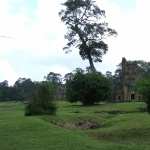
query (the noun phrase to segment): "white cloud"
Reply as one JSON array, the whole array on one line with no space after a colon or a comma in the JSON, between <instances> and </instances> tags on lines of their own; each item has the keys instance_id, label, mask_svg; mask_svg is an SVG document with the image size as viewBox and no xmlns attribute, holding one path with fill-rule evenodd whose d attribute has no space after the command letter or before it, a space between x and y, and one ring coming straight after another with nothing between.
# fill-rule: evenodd
<instances>
[{"instance_id":1,"label":"white cloud","mask_svg":"<svg viewBox=\"0 0 150 150\"><path fill-rule=\"evenodd\" d=\"M66 73L70 72L70 69L61 65L53 65L55 66L51 66L49 69L49 70L53 70L53 72L61 74L63 77Z\"/></svg>"},{"instance_id":2,"label":"white cloud","mask_svg":"<svg viewBox=\"0 0 150 150\"><path fill-rule=\"evenodd\" d=\"M0 60L0 68L1 80L6 80L7 79L8 80L10 85L14 84L15 79L16 81L17 75L13 68L9 62L5 60Z\"/></svg>"},{"instance_id":3,"label":"white cloud","mask_svg":"<svg viewBox=\"0 0 150 150\"><path fill-rule=\"evenodd\" d=\"M64 45L64 26L61 22L58 14L60 6L61 0L54 1L44 0L37 0L37 7L34 12L35 15L34 18L26 13L28 11L23 7L25 2L25 1L20 2L17 0L13 3L19 3L20 7L19 12L13 14L9 13L9 9L8 8L12 7L12 3L8 0L2 0L0 3L3 9L1 10L4 15L0 17L2 23L0 25L0 35L14 37L10 39L4 38L0 38L0 47L1 51L0 58L8 61L10 54L12 54L11 58L15 59L13 64L15 69L18 71L19 76L27 74L25 69L23 74L23 68L28 68L23 65L30 65L36 67L32 69L39 69L37 65L30 64L32 59L45 59L49 58L50 60L55 58L57 60L65 55L62 50L62 48ZM56 61L55 60L55 64L50 64L48 71L52 71L61 72L63 73L67 71L66 66L62 66L60 60ZM26 64L22 62L19 62L22 59L18 58L18 63L16 60L18 56L22 58L23 62L26 58ZM40 76L35 79L40 79ZM29 74L32 76L31 71ZM73 58L77 58L74 55ZM44 68L44 63L43 66ZM20 67L22 68L17 68Z\"/></svg>"}]
</instances>

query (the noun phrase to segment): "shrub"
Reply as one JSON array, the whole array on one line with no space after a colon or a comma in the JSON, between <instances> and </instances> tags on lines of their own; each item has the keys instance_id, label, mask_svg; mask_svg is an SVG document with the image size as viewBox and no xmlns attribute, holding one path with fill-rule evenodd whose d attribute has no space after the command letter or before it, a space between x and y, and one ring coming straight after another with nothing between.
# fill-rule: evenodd
<instances>
[{"instance_id":1,"label":"shrub","mask_svg":"<svg viewBox=\"0 0 150 150\"><path fill-rule=\"evenodd\" d=\"M138 81L137 84L137 89L140 94L142 94L143 98L147 105L147 110L150 114L150 77L147 77L143 79Z\"/></svg>"},{"instance_id":2,"label":"shrub","mask_svg":"<svg viewBox=\"0 0 150 150\"><path fill-rule=\"evenodd\" d=\"M54 91L55 91L54 87L51 83L45 82L41 82L43 83L39 83L36 85L36 89L29 101L27 105L26 104L25 115L27 116L34 115L51 114L55 114L56 110L56 107L53 101L54 97Z\"/></svg>"},{"instance_id":3,"label":"shrub","mask_svg":"<svg viewBox=\"0 0 150 150\"><path fill-rule=\"evenodd\" d=\"M84 105L92 105L98 102L106 100L110 98L111 94L111 86L110 81L101 74L99 73L88 73L84 74L83 72L79 72L75 73L72 79L67 81L66 86L66 95L67 99L71 102L75 102L79 101L80 102Z\"/></svg>"}]
</instances>

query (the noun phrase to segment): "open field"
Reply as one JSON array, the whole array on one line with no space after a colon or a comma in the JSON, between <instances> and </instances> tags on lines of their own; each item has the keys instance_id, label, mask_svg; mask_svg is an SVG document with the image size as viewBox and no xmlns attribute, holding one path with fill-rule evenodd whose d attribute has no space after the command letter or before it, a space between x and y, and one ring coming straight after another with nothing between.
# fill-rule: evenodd
<instances>
[{"instance_id":1,"label":"open field","mask_svg":"<svg viewBox=\"0 0 150 150\"><path fill-rule=\"evenodd\" d=\"M97 105L90 107L84 107L77 104L72 104L65 102L58 102L58 111L56 116L47 116L25 117L24 114L24 105L20 103L9 102L7 103L0 103L0 150L66 150L150 150L150 116L144 111L145 107L144 103L139 102L135 103L125 103L103 104Z\"/></svg>"}]
</instances>

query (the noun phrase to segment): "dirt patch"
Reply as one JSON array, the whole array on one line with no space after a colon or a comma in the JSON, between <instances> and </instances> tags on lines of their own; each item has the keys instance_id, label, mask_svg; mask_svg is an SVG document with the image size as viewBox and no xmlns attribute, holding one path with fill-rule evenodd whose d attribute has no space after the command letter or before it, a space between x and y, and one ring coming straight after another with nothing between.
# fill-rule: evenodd
<instances>
[{"instance_id":1,"label":"dirt patch","mask_svg":"<svg viewBox=\"0 0 150 150\"><path fill-rule=\"evenodd\" d=\"M59 123L61 122L58 123L54 122L56 123L50 122L58 126L69 129L86 129L84 130L89 129L96 129L101 127L103 126L98 123L94 121L90 120L80 120L82 121L68 122L63 122Z\"/></svg>"},{"instance_id":2,"label":"dirt patch","mask_svg":"<svg viewBox=\"0 0 150 150\"><path fill-rule=\"evenodd\" d=\"M95 129L100 127L100 125L96 122L89 120L82 120L84 121L80 121L76 123L75 124L76 127L82 129Z\"/></svg>"}]
</instances>

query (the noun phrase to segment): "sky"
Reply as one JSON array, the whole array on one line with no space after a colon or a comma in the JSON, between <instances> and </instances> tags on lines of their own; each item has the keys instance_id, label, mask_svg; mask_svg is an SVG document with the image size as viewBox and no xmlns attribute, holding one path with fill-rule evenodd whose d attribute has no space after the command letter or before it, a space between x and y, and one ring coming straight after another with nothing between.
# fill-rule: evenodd
<instances>
[{"instance_id":1,"label":"sky","mask_svg":"<svg viewBox=\"0 0 150 150\"><path fill-rule=\"evenodd\" d=\"M85 68L89 65L87 61L83 61L80 57L77 49L66 55L62 49L65 45L64 35L66 30L64 24L60 20L58 13L62 9L61 3L65 1L63 0L0 0L0 81L8 80L11 86L20 77L30 78L34 81L43 80L43 77L50 72L55 72L63 75L73 70L77 67ZM106 19L112 29L113 27L118 33L118 37L112 37L107 39L109 50L105 56L103 56L103 62L95 64L97 70L104 73L108 70L114 72L117 66L121 61L122 57L126 57L127 60L142 60L149 61L150 57L149 53L150 47L149 41L150 29L150 22L149 18L150 10L150 0L96 0L97 5L106 11Z\"/></svg>"}]
</instances>

